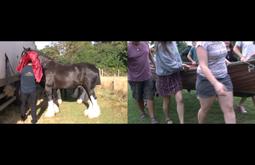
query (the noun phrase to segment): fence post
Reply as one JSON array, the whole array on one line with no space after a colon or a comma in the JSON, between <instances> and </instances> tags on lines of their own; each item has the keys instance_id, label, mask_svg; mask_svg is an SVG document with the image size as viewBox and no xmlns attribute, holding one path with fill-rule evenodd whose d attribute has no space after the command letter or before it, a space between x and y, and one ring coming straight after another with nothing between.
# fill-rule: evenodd
<instances>
[{"instance_id":1,"label":"fence post","mask_svg":"<svg viewBox=\"0 0 255 165\"><path fill-rule=\"evenodd\" d=\"M114 92L115 88L115 73L113 78L112 85L112 89Z\"/></svg>"}]
</instances>

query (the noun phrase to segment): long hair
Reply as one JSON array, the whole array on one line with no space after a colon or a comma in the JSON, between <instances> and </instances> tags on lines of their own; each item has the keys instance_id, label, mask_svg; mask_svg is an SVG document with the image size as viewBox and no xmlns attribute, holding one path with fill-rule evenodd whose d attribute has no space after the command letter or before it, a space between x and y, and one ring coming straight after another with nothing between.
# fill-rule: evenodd
<instances>
[{"instance_id":1,"label":"long hair","mask_svg":"<svg viewBox=\"0 0 255 165\"><path fill-rule=\"evenodd\" d=\"M172 43L172 41L159 41L157 45L156 50L157 52L159 50L159 46L161 46L163 51L169 54L171 54L170 50L168 49L167 44Z\"/></svg>"}]
</instances>

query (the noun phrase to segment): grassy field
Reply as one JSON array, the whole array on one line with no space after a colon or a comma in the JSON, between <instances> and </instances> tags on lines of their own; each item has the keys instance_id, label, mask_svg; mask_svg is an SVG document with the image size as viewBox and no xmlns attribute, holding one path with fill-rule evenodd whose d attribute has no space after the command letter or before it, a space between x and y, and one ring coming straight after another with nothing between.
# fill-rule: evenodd
<instances>
[{"instance_id":1,"label":"grassy field","mask_svg":"<svg viewBox=\"0 0 255 165\"><path fill-rule=\"evenodd\" d=\"M38 124L45 124L49 123L54 124L62 123L71 124L85 124L90 123L97 124L104 123L108 124L115 123L127 123L127 95L125 94L113 92L109 90L105 89L96 89L98 100L99 105L101 109L101 117L94 119L89 119L83 115L85 105L76 103L76 100L72 101L64 101L60 106L60 111L55 117L51 118L45 118L44 115L45 111L43 111L39 108L37 109L37 113L39 117ZM30 114L28 118L25 122L21 122L20 119L19 107L13 105L3 110L5 111L0 112L0 123L16 124L17 123L30 123L31 119Z\"/></svg>"},{"instance_id":2,"label":"grassy field","mask_svg":"<svg viewBox=\"0 0 255 165\"><path fill-rule=\"evenodd\" d=\"M185 123L193 124L197 124L197 114L199 107L199 102L196 97L195 92L196 91L191 91L191 93L189 93L185 90L183 90L184 101L185 107ZM132 94L129 86L128 93L128 119L129 123L133 124L137 124L138 123L143 124L150 123L150 121L148 117L143 120L139 119L140 114L137 106L133 98L132 99ZM245 103L246 110L249 112L246 114L242 114L238 112L236 112L237 119L237 123L242 124L248 124L255 123L255 108L250 98L249 97ZM223 114L217 102L215 102L207 117L207 123L212 124L223 124L224 122ZM162 99L159 97L155 97L155 112L156 116L160 123L164 123L164 116L162 108ZM180 123L179 122L176 110L175 98L173 96L171 99L170 107L170 111L169 109L171 120L176 124ZM234 103L236 104L240 101L240 97L235 97L234 99Z\"/></svg>"}]
</instances>

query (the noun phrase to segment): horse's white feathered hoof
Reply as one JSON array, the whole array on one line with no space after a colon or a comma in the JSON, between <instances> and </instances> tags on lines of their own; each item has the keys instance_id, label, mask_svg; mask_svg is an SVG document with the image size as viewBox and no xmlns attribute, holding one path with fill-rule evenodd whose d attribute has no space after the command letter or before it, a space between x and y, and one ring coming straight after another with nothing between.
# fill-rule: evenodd
<instances>
[{"instance_id":1,"label":"horse's white feathered hoof","mask_svg":"<svg viewBox=\"0 0 255 165\"><path fill-rule=\"evenodd\" d=\"M82 103L82 99L77 99L77 103L80 104Z\"/></svg>"},{"instance_id":2,"label":"horse's white feathered hoof","mask_svg":"<svg viewBox=\"0 0 255 165\"><path fill-rule=\"evenodd\" d=\"M51 117L55 116L55 112L54 108L55 110L54 105L55 105L52 100L48 102L48 107L46 112L44 116L47 117Z\"/></svg>"},{"instance_id":3,"label":"horse's white feathered hoof","mask_svg":"<svg viewBox=\"0 0 255 165\"><path fill-rule=\"evenodd\" d=\"M59 107L55 104L53 104L54 108L54 112L57 113L59 112Z\"/></svg>"},{"instance_id":4,"label":"horse's white feathered hoof","mask_svg":"<svg viewBox=\"0 0 255 165\"><path fill-rule=\"evenodd\" d=\"M59 105L62 104L62 99L58 99L58 103Z\"/></svg>"},{"instance_id":5,"label":"horse's white feathered hoof","mask_svg":"<svg viewBox=\"0 0 255 165\"><path fill-rule=\"evenodd\" d=\"M87 109L85 110L84 111L84 116L88 116L88 109Z\"/></svg>"},{"instance_id":6,"label":"horse's white feathered hoof","mask_svg":"<svg viewBox=\"0 0 255 165\"><path fill-rule=\"evenodd\" d=\"M94 106L93 104L93 108L91 108L88 114L88 118L90 118L90 119L99 117L101 114L101 112L99 107L96 103Z\"/></svg>"},{"instance_id":7,"label":"horse's white feathered hoof","mask_svg":"<svg viewBox=\"0 0 255 165\"><path fill-rule=\"evenodd\" d=\"M94 113L89 113L88 118L91 119L96 118L100 116L100 113L96 112L92 112Z\"/></svg>"},{"instance_id":8,"label":"horse's white feathered hoof","mask_svg":"<svg viewBox=\"0 0 255 165\"><path fill-rule=\"evenodd\" d=\"M44 116L47 117L54 117L55 115L55 113L51 111L47 110Z\"/></svg>"}]
</instances>

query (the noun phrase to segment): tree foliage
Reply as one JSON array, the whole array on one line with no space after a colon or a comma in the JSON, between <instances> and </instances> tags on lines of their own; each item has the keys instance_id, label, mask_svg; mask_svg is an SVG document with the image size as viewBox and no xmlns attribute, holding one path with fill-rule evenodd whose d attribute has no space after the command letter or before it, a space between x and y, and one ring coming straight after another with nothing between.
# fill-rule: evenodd
<instances>
[{"instance_id":1,"label":"tree foliage","mask_svg":"<svg viewBox=\"0 0 255 165\"><path fill-rule=\"evenodd\" d=\"M127 58L127 43L119 41L112 42L114 41L104 42L96 42L93 45L92 42L86 41L82 42L72 41L67 42L55 42L51 47L47 47L42 50L45 54L51 57L57 61L61 63L70 63L68 64L75 63L86 62L94 64L98 67L103 69L107 72L113 73L114 72L116 73L117 70L121 71L121 73L127 73L127 67L128 63Z\"/></svg>"}]
</instances>

